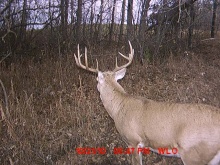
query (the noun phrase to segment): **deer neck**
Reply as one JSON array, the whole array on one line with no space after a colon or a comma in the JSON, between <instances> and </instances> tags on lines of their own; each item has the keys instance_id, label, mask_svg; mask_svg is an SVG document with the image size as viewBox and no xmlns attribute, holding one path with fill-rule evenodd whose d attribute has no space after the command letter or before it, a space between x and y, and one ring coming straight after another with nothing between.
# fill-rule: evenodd
<instances>
[{"instance_id":1,"label":"deer neck","mask_svg":"<svg viewBox=\"0 0 220 165\"><path fill-rule=\"evenodd\" d=\"M102 87L102 89L100 91L100 97L102 101L105 108L113 120L114 120L120 110L123 105L122 103L125 99L126 92L124 90L121 86L121 85L116 82L112 82L114 83L109 83Z\"/></svg>"}]
</instances>

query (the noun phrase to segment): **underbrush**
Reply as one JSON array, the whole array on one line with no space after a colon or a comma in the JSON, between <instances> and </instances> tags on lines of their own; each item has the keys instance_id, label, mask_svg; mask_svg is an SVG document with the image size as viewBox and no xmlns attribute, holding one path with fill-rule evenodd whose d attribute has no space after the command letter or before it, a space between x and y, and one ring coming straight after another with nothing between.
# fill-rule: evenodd
<instances>
[{"instance_id":1,"label":"underbrush","mask_svg":"<svg viewBox=\"0 0 220 165\"><path fill-rule=\"evenodd\" d=\"M35 61L31 59L23 59L23 61L11 63L10 67L5 67L3 63L1 64L0 78L4 84L7 94L8 106L6 107L4 94L0 93L1 104L0 105L2 119L1 124L0 164L105 164L130 164L130 155L115 155L113 152L114 147L127 147L122 140L115 128L114 123L105 110L100 100L98 91L96 89L96 76L87 72L77 68L72 53L64 57L44 57L39 61ZM145 61L143 66L135 59L131 67L127 69L127 74L124 79L120 82L127 92L133 95L138 95L159 101L165 101L183 103L203 103L220 107L220 72L219 41L205 41L191 51L185 52L176 56L171 56L162 63L152 65ZM152 153L145 156L144 164L182 164L180 159L163 157ZM97 54L101 70L112 69L114 64L114 57L108 51ZM98 154L94 155L80 155L76 153L76 147L90 147L94 148L103 147L108 151L103 155ZM8 107L9 114L5 114ZM94 60L97 57L90 57Z\"/></svg>"}]
</instances>

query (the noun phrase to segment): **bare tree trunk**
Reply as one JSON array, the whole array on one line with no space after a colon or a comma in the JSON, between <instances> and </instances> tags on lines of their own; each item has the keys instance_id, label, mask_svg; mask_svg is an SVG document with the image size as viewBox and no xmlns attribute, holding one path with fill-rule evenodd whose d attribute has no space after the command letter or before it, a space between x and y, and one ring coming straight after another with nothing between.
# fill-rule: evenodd
<instances>
[{"instance_id":1,"label":"bare tree trunk","mask_svg":"<svg viewBox=\"0 0 220 165\"><path fill-rule=\"evenodd\" d=\"M75 11L74 4L74 0L71 0L70 5L71 12L70 13L71 22L70 23L70 29L69 33L70 43L71 44L73 40L75 32L75 24L74 11Z\"/></svg>"},{"instance_id":2,"label":"bare tree trunk","mask_svg":"<svg viewBox=\"0 0 220 165\"><path fill-rule=\"evenodd\" d=\"M23 3L23 9L21 21L21 25L19 38L18 42L22 44L23 45L27 45L25 44L26 40L26 35L27 21L27 9L26 11L27 7L27 0L24 0Z\"/></svg>"},{"instance_id":3,"label":"bare tree trunk","mask_svg":"<svg viewBox=\"0 0 220 165\"><path fill-rule=\"evenodd\" d=\"M138 36L139 40L140 52L141 63L143 63L143 59L144 47L145 46L144 43L146 37L145 35L146 25L146 21L147 13L149 6L151 0L144 0L142 5L142 9L140 23L139 34L139 38Z\"/></svg>"},{"instance_id":4,"label":"bare tree trunk","mask_svg":"<svg viewBox=\"0 0 220 165\"><path fill-rule=\"evenodd\" d=\"M90 40L93 40L93 34L94 36L93 31L93 25L94 15L93 11L94 9L93 5L94 1L93 0L91 1L92 5L91 9L90 22Z\"/></svg>"},{"instance_id":5,"label":"bare tree trunk","mask_svg":"<svg viewBox=\"0 0 220 165\"><path fill-rule=\"evenodd\" d=\"M74 0L71 0L70 6L71 10L71 15L70 13L71 20L71 24L73 24L75 20L74 17Z\"/></svg>"},{"instance_id":6,"label":"bare tree trunk","mask_svg":"<svg viewBox=\"0 0 220 165\"><path fill-rule=\"evenodd\" d=\"M213 5L213 11L212 18L211 31L211 38L214 38L215 32L216 17L217 5L218 7L217 3L217 0L214 0Z\"/></svg>"},{"instance_id":7,"label":"bare tree trunk","mask_svg":"<svg viewBox=\"0 0 220 165\"><path fill-rule=\"evenodd\" d=\"M101 0L101 4L99 16L97 17L100 17L96 19L99 19L98 31L97 40L100 40L101 36L102 26L103 12L103 10L104 0Z\"/></svg>"},{"instance_id":8,"label":"bare tree trunk","mask_svg":"<svg viewBox=\"0 0 220 165\"><path fill-rule=\"evenodd\" d=\"M61 23L60 32L61 36L60 45L60 50L62 54L63 54L67 53L65 51L67 50L68 36L68 28L67 30L68 26L68 12L69 0L61 0L60 10L61 14Z\"/></svg>"},{"instance_id":9,"label":"bare tree trunk","mask_svg":"<svg viewBox=\"0 0 220 165\"><path fill-rule=\"evenodd\" d=\"M133 12L132 13L133 9L133 0L128 0L127 16L127 38L130 42L133 38L133 30L132 26Z\"/></svg>"},{"instance_id":10,"label":"bare tree trunk","mask_svg":"<svg viewBox=\"0 0 220 165\"><path fill-rule=\"evenodd\" d=\"M68 12L69 4L69 0L65 0L65 6L64 10L65 8L64 14L65 12L64 23L63 35L64 39L63 37L63 42L65 50L69 51L68 50L69 46L68 45L69 41L68 32Z\"/></svg>"},{"instance_id":11,"label":"bare tree trunk","mask_svg":"<svg viewBox=\"0 0 220 165\"><path fill-rule=\"evenodd\" d=\"M115 10L116 0L114 0L113 3L113 8L111 18L110 32L109 35L109 44L112 40L112 37L114 28L114 24L115 14Z\"/></svg>"},{"instance_id":12,"label":"bare tree trunk","mask_svg":"<svg viewBox=\"0 0 220 165\"><path fill-rule=\"evenodd\" d=\"M64 21L66 30L65 28L66 32L67 31L68 21L68 12L69 4L69 0L65 0L65 20Z\"/></svg>"},{"instance_id":13,"label":"bare tree trunk","mask_svg":"<svg viewBox=\"0 0 220 165\"><path fill-rule=\"evenodd\" d=\"M123 33L124 29L124 25L125 15L125 10L126 0L123 0L122 5L122 15L120 29L119 38L118 42L119 44L122 40Z\"/></svg>"},{"instance_id":14,"label":"bare tree trunk","mask_svg":"<svg viewBox=\"0 0 220 165\"><path fill-rule=\"evenodd\" d=\"M49 11L50 25L50 33L51 33L50 35L51 37L53 32L52 28L53 30L53 25L51 19L52 21L52 8L51 10L52 6L51 8L52 4L51 6L51 0L49 0Z\"/></svg>"},{"instance_id":15,"label":"bare tree trunk","mask_svg":"<svg viewBox=\"0 0 220 165\"><path fill-rule=\"evenodd\" d=\"M65 26L65 15L64 8L65 0L61 0L60 8L61 18L60 32L59 47L60 52L63 56L64 52L64 45L66 45L62 42L64 42L64 32L65 28L64 30Z\"/></svg>"},{"instance_id":16,"label":"bare tree trunk","mask_svg":"<svg viewBox=\"0 0 220 165\"><path fill-rule=\"evenodd\" d=\"M83 29L79 31L81 31L81 38L80 36L81 40L79 41L84 41L82 40L87 39L88 35L87 37L86 29L87 25L86 20L86 16L84 16L82 21L82 25L80 29Z\"/></svg>"},{"instance_id":17,"label":"bare tree trunk","mask_svg":"<svg viewBox=\"0 0 220 165\"><path fill-rule=\"evenodd\" d=\"M192 48L192 42L193 28L195 26L193 26L195 14L194 5L195 4L191 3L189 8L190 12L190 22L188 30L188 48Z\"/></svg>"},{"instance_id":18,"label":"bare tree trunk","mask_svg":"<svg viewBox=\"0 0 220 165\"><path fill-rule=\"evenodd\" d=\"M60 10L61 14L61 34L62 34L64 27L65 22L64 24L65 20L64 6L65 2L64 1L66 0L61 0Z\"/></svg>"},{"instance_id":19,"label":"bare tree trunk","mask_svg":"<svg viewBox=\"0 0 220 165\"><path fill-rule=\"evenodd\" d=\"M83 3L82 5L82 0L78 0L78 4L77 15L76 30L76 37L78 44L81 40L82 34L81 33L81 29L82 15L82 7Z\"/></svg>"},{"instance_id":20,"label":"bare tree trunk","mask_svg":"<svg viewBox=\"0 0 220 165\"><path fill-rule=\"evenodd\" d=\"M49 42L48 46L49 45L48 49L49 47L49 51L51 51L53 49L51 45L53 45L54 38L53 35L53 24L52 20L53 18L52 11L52 7L51 0L49 0L49 13L48 13L50 21L49 25L50 27L50 34L48 38Z\"/></svg>"}]
</instances>

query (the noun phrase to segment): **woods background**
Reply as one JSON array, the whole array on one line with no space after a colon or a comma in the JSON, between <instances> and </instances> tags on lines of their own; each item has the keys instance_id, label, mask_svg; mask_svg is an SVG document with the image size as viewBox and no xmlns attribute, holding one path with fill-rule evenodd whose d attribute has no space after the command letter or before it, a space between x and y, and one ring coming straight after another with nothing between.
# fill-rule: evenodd
<instances>
[{"instance_id":1,"label":"woods background","mask_svg":"<svg viewBox=\"0 0 220 165\"><path fill-rule=\"evenodd\" d=\"M45 164L54 165L72 164L87 165L128 165L131 161L130 155L121 154L116 156L113 152L114 147L127 147L121 139L111 119L103 106L96 88L97 84L96 76L80 69L76 66L73 54L77 52L77 44L80 44L80 51L84 52L85 45L88 49L88 60L91 67L96 65L95 58L99 61L101 71L114 68L115 58L120 50L124 55L128 53L128 40L130 40L135 52L135 57L124 78L120 83L129 94L146 97L153 100L177 103L202 103L220 107L220 36L219 31L220 17L219 0L45 0L0 0L0 139L0 164L4 165ZM181 159L164 157L157 154L151 153L144 156L144 164L155 165L182 165ZM81 155L76 153L76 147L106 148L107 154ZM124 62L119 56L119 65Z\"/></svg>"},{"instance_id":2,"label":"woods background","mask_svg":"<svg viewBox=\"0 0 220 165\"><path fill-rule=\"evenodd\" d=\"M45 52L47 54L51 54L59 52L59 55L63 55L73 50L74 46L78 43L88 46L94 46L113 45L118 47L127 44L127 40L131 40L135 47L136 53L141 59L146 58L151 60L159 56L166 56L171 51L190 48L203 38L209 36L214 37L219 27L218 4L218 0L139 0L135 1L131 0L73 0L62 0L58 1L54 0L41 1L17 0L2 0L0 3L0 14L1 58L10 54L10 56L27 55L33 54L34 50Z\"/></svg>"}]
</instances>

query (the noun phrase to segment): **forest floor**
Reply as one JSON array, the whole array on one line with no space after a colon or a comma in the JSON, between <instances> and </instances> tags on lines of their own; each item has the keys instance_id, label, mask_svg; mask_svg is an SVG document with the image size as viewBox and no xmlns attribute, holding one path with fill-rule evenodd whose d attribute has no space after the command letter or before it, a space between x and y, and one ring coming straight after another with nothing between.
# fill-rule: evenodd
<instances>
[{"instance_id":1,"label":"forest floor","mask_svg":"<svg viewBox=\"0 0 220 165\"><path fill-rule=\"evenodd\" d=\"M14 63L6 67L3 62L0 67L0 78L4 84L8 97L8 103L9 115L4 116L3 112L6 113L5 102L5 98L0 89L0 107L2 120L1 120L0 164L53 164L105 165L125 165L130 164L131 159L131 155L121 154L115 155L112 150L116 147L127 148L121 138L114 125L113 121L109 116L103 106L96 88L96 76L80 69L75 65L73 53L63 58L58 58L44 57L39 60L31 59L24 59ZM215 106L220 108L220 38L211 40L204 40L197 44L192 50L183 52L177 56L172 55L162 63L153 65L146 61L143 66L135 59L127 71L125 78L119 82L129 94L142 96L159 101L166 101L176 103L203 103ZM177 158L164 157L155 153L151 153L144 156L144 164L151 165L182 165L181 159ZM102 51L96 51L101 69L113 68L114 64L114 58L110 56L111 52L107 50ZM106 149L106 154L86 154L82 155L75 152L78 147L98 148L102 147Z\"/></svg>"}]
</instances>

